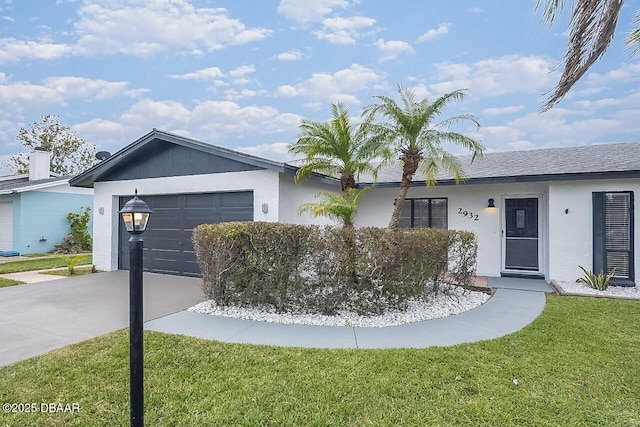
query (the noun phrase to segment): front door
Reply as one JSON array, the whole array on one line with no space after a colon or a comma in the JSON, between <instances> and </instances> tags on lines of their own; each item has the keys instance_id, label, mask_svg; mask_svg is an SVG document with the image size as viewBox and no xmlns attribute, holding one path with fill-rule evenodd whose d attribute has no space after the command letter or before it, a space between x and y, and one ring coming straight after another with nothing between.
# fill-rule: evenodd
<instances>
[{"instance_id":1,"label":"front door","mask_svg":"<svg viewBox=\"0 0 640 427\"><path fill-rule=\"evenodd\" d=\"M539 271L539 235L538 212L538 198L510 198L505 200L505 270Z\"/></svg>"}]
</instances>

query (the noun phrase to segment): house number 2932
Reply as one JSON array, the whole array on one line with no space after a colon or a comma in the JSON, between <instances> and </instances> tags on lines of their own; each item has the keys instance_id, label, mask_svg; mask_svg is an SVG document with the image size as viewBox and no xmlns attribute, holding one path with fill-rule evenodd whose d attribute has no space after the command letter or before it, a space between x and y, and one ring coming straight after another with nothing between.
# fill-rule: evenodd
<instances>
[{"instance_id":1,"label":"house number 2932","mask_svg":"<svg viewBox=\"0 0 640 427\"><path fill-rule=\"evenodd\" d=\"M480 219L479 218L478 214L474 214L471 212L464 210L461 208L459 208L458 214L463 216L464 217L474 221L478 221Z\"/></svg>"}]
</instances>

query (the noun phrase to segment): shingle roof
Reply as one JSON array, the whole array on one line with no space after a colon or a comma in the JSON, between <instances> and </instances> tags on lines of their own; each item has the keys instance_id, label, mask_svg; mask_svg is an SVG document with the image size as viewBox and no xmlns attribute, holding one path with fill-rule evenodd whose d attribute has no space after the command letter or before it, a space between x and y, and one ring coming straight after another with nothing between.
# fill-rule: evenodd
<instances>
[{"instance_id":1,"label":"shingle roof","mask_svg":"<svg viewBox=\"0 0 640 427\"><path fill-rule=\"evenodd\" d=\"M17 176L12 179L6 179L0 180L0 193L9 193L14 190L16 191L26 189L30 187L36 187L40 188L48 186L47 184L55 185L69 180L72 176L51 177L53 178L31 181L29 181L28 174L24 176Z\"/></svg>"},{"instance_id":2,"label":"shingle roof","mask_svg":"<svg viewBox=\"0 0 640 427\"><path fill-rule=\"evenodd\" d=\"M614 143L585 146L539 149L523 151L497 152L488 153L481 158L470 164L471 156L460 156L468 182L499 182L532 181L567 179L592 179L606 175L617 176L640 175L640 143ZM377 177L380 185L400 183L401 164L397 162L382 169ZM438 183L448 184L453 182L453 177L446 172L438 175ZM420 173L415 173L414 182L424 183L424 176ZM371 184L373 178L362 176L360 182L365 185Z\"/></svg>"}]
</instances>

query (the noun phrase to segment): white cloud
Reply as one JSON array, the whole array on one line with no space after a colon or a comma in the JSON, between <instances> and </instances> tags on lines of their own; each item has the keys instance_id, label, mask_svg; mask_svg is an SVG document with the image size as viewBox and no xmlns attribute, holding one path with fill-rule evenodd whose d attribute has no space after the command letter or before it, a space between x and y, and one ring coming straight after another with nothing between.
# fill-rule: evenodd
<instances>
[{"instance_id":1,"label":"white cloud","mask_svg":"<svg viewBox=\"0 0 640 427\"><path fill-rule=\"evenodd\" d=\"M299 157L288 152L290 144L285 142L274 142L276 143L253 145L255 146L244 146L236 147L235 150L256 156L280 162L290 162L299 158Z\"/></svg>"},{"instance_id":2,"label":"white cloud","mask_svg":"<svg viewBox=\"0 0 640 427\"><path fill-rule=\"evenodd\" d=\"M86 100L91 99L104 100L122 94L135 96L137 92L131 93L126 91L127 82L111 82L100 79L90 79L81 77L67 76L65 77L51 77L44 80L45 86L54 90L59 93L67 99L82 99Z\"/></svg>"},{"instance_id":3,"label":"white cloud","mask_svg":"<svg viewBox=\"0 0 640 427\"><path fill-rule=\"evenodd\" d=\"M303 82L294 86L290 85L281 86L276 90L277 95L291 97L305 97L316 101L343 102L351 104L359 104L358 100L353 94L379 82L381 78L372 70L357 64L352 64L351 67L340 70L332 74L322 73L314 73L310 78Z\"/></svg>"},{"instance_id":4,"label":"white cloud","mask_svg":"<svg viewBox=\"0 0 640 427\"><path fill-rule=\"evenodd\" d=\"M46 78L42 84L36 84L26 81L10 81L5 74L0 73L0 116L15 117L27 111L36 111L41 112L54 106L63 107L73 100L91 101L95 100L99 101L113 98L119 96L136 97L148 90L144 89L127 89L129 82L112 82L100 79L91 79L73 76L66 76Z\"/></svg>"},{"instance_id":5,"label":"white cloud","mask_svg":"<svg viewBox=\"0 0 640 427\"><path fill-rule=\"evenodd\" d=\"M206 80L220 78L224 76L223 72L217 67L210 67L208 68L201 69L194 72L178 75L171 75L170 77L177 79L188 80Z\"/></svg>"},{"instance_id":6,"label":"white cloud","mask_svg":"<svg viewBox=\"0 0 640 427\"><path fill-rule=\"evenodd\" d=\"M131 108L116 119L106 120L98 118L74 125L74 130L88 141L99 141L101 149L117 150L156 127L211 143L224 142L230 137L241 139L245 137L295 131L302 117L296 114L279 112L276 108L269 106L243 106L231 101L205 101L193 106L170 100L160 101L144 99L131 106Z\"/></svg>"},{"instance_id":7,"label":"white cloud","mask_svg":"<svg viewBox=\"0 0 640 427\"><path fill-rule=\"evenodd\" d=\"M435 29L430 29L417 38L415 42L420 43L427 41L430 41L444 36L448 34L449 29L452 24L450 23L442 23Z\"/></svg>"},{"instance_id":8,"label":"white cloud","mask_svg":"<svg viewBox=\"0 0 640 427\"><path fill-rule=\"evenodd\" d=\"M252 65L243 65L229 72L230 77L238 78L246 76L248 74L254 73L256 70L254 66Z\"/></svg>"},{"instance_id":9,"label":"white cloud","mask_svg":"<svg viewBox=\"0 0 640 427\"><path fill-rule=\"evenodd\" d=\"M349 4L347 0L281 0L278 6L278 12L290 20L298 24L303 24L311 22L321 22L325 16L331 14L335 9L342 8L346 8Z\"/></svg>"},{"instance_id":10,"label":"white cloud","mask_svg":"<svg viewBox=\"0 0 640 427\"><path fill-rule=\"evenodd\" d=\"M583 79L572 91L574 96L587 96L600 93L619 84L628 84L632 82L640 82L640 62L624 62L620 67L603 73L589 72Z\"/></svg>"},{"instance_id":11,"label":"white cloud","mask_svg":"<svg viewBox=\"0 0 640 427\"><path fill-rule=\"evenodd\" d=\"M516 105L518 106L499 107L487 108L482 110L481 114L485 116L495 116L515 113L520 111L526 108L522 105Z\"/></svg>"},{"instance_id":12,"label":"white cloud","mask_svg":"<svg viewBox=\"0 0 640 427\"><path fill-rule=\"evenodd\" d=\"M380 62L396 59L399 55L404 54L413 54L414 52L413 48L406 42L397 40L391 40L386 42L381 38L376 41L375 45L378 50L380 54Z\"/></svg>"},{"instance_id":13,"label":"white cloud","mask_svg":"<svg viewBox=\"0 0 640 427\"><path fill-rule=\"evenodd\" d=\"M211 51L224 48L230 45L238 45L261 40L269 36L273 32L265 28L248 28L241 22L228 16L227 10L219 8L197 8L185 0L149 2L114 0L108 2L88 0L79 9L80 20L74 26L79 39L74 52L84 55L91 55L105 53L118 53L143 56L150 55L163 50L179 48L194 52L200 48Z\"/></svg>"},{"instance_id":14,"label":"white cloud","mask_svg":"<svg viewBox=\"0 0 640 427\"><path fill-rule=\"evenodd\" d=\"M59 58L69 53L70 49L69 45L53 43L48 40L26 41L13 38L4 38L0 40L0 63L16 62L25 59L50 60Z\"/></svg>"},{"instance_id":15,"label":"white cloud","mask_svg":"<svg viewBox=\"0 0 640 427\"><path fill-rule=\"evenodd\" d=\"M640 122L636 119L640 114L638 108L627 110L612 110L607 114L594 114L586 113L580 109L576 110L558 107L554 108L544 113L531 112L499 125L481 127L480 132L482 139L490 150L495 151L549 147L585 145L604 142L616 142L611 135L635 137L640 131Z\"/></svg>"},{"instance_id":16,"label":"white cloud","mask_svg":"<svg viewBox=\"0 0 640 427\"><path fill-rule=\"evenodd\" d=\"M449 63L436 64L438 83L429 85L430 91L438 93L444 93L463 88L469 89L474 95L485 96L494 96L518 93L538 94L542 91L549 88L555 80L557 73L554 69L553 64L547 59L536 56L509 55L503 57L481 60L471 64Z\"/></svg>"},{"instance_id":17,"label":"white cloud","mask_svg":"<svg viewBox=\"0 0 640 427\"><path fill-rule=\"evenodd\" d=\"M303 54L301 51L297 50L292 50L290 51L282 52L278 54L273 56L272 59L274 59L282 61L297 61L303 59Z\"/></svg>"},{"instance_id":18,"label":"white cloud","mask_svg":"<svg viewBox=\"0 0 640 427\"><path fill-rule=\"evenodd\" d=\"M320 40L325 40L329 43L343 45L353 45L360 36L360 30L366 28L372 27L375 23L375 19L359 16L346 17L338 17L328 18L323 20L321 29L313 32Z\"/></svg>"},{"instance_id":19,"label":"white cloud","mask_svg":"<svg viewBox=\"0 0 640 427\"><path fill-rule=\"evenodd\" d=\"M43 109L55 105L64 105L65 101L64 95L53 88L41 85L35 85L25 81L19 81L17 82L5 83L0 85L0 116L10 117L14 117L21 114L28 109Z\"/></svg>"},{"instance_id":20,"label":"white cloud","mask_svg":"<svg viewBox=\"0 0 640 427\"><path fill-rule=\"evenodd\" d=\"M267 96L269 92L265 90L261 90L241 89L240 90L233 88L225 90L225 99L230 100L237 100L247 98L251 98L259 96Z\"/></svg>"}]
</instances>

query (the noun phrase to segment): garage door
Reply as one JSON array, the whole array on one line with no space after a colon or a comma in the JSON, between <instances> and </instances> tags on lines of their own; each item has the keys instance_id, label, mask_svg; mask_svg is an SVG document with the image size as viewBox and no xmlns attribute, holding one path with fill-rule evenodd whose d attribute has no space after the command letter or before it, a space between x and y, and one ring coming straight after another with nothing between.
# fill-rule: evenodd
<instances>
[{"instance_id":1,"label":"garage door","mask_svg":"<svg viewBox=\"0 0 640 427\"><path fill-rule=\"evenodd\" d=\"M143 235L144 243L144 269L151 272L189 276L200 276L191 238L193 229L203 223L215 223L231 221L253 221L253 192L248 192L237 192L140 196L153 211L146 231ZM128 241L130 236L124 228L122 221L120 221L119 244L119 269L129 269L129 258ZM132 197L120 197L120 209L128 200Z\"/></svg>"},{"instance_id":2,"label":"garage door","mask_svg":"<svg viewBox=\"0 0 640 427\"><path fill-rule=\"evenodd\" d=\"M13 208L12 202L0 202L0 251L5 251L13 249Z\"/></svg>"}]
</instances>

